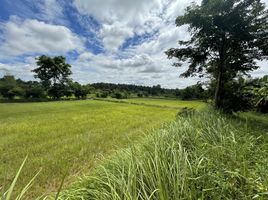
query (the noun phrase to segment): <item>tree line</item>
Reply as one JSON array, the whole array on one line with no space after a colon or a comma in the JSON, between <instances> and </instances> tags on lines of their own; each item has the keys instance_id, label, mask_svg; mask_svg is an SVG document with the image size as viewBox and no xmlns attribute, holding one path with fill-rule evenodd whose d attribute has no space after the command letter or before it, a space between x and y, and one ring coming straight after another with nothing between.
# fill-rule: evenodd
<instances>
[{"instance_id":1,"label":"tree line","mask_svg":"<svg viewBox=\"0 0 268 200\"><path fill-rule=\"evenodd\" d=\"M20 79L16 79L13 75L6 75L0 79L0 96L7 100L12 100L16 99L25 100L42 100L49 99L58 100L64 98L70 98L85 99L89 95L99 98L105 98L109 97L121 99L132 97L162 97L188 99L206 99L205 91L200 84L182 89L172 89L162 88L159 84L151 87L147 86L142 86L131 84L123 84L101 83L86 84L84 85L73 81L70 77L72 73L70 64L66 63L66 59L62 56L51 57L43 55L37 58L37 68L33 69L34 77L39 81L24 81Z\"/></svg>"},{"instance_id":2,"label":"tree line","mask_svg":"<svg viewBox=\"0 0 268 200\"><path fill-rule=\"evenodd\" d=\"M207 94L206 90L202 88L201 84L197 84L192 86L187 87L184 89L169 89L163 88L159 85L153 86L143 86L131 84L124 84L102 83L85 84L85 85L70 80L65 84L55 84L48 87L44 87L41 82L37 81L24 81L19 78L17 79L12 75L4 75L0 80L0 99L4 99L8 101L11 101L15 99L26 100L44 100L48 99L57 100L69 98L85 99L88 96L99 98L105 98L110 97L120 99L124 99L134 97L153 97L172 98L176 98L186 100L200 99L204 100L207 98Z\"/></svg>"},{"instance_id":3,"label":"tree line","mask_svg":"<svg viewBox=\"0 0 268 200\"><path fill-rule=\"evenodd\" d=\"M212 81L207 84L203 83L199 83L182 89L171 89L161 88L160 84L152 87L129 84L96 83L83 85L77 82L72 81L69 75L64 77L60 75L63 71L59 69L54 78L49 78L44 74L48 73L50 77L52 77L50 72L39 67L38 70L42 71L42 75L37 73L34 77L44 77L45 75L44 81L25 81L18 79L11 75L6 75L0 78L0 97L9 101L16 99L27 101L42 101L51 99L54 100L59 100L63 98L67 98L86 99L90 94L90 97L102 98L113 97L111 98L124 99L134 97L151 97L174 98L185 100L199 100L210 101L213 97L215 89L215 81ZM227 84L228 91L226 93L223 101L224 103L224 109L234 111L255 109L261 112L268 112L268 76L264 76L263 78L254 78L256 79L239 77L239 78ZM45 58L42 55L42 59L38 58L39 61ZM62 61L66 62L61 56ZM63 66L62 64L57 67ZM44 66L39 63L40 66Z\"/></svg>"},{"instance_id":4,"label":"tree line","mask_svg":"<svg viewBox=\"0 0 268 200\"><path fill-rule=\"evenodd\" d=\"M83 85L72 81L71 76L71 67L62 56L53 57L43 56L38 57L37 62L37 68L33 70L35 78L41 81L24 82L20 80L16 80L11 76L6 76L1 79L0 84L0 93L5 98L11 99L17 96L22 96L26 98L47 97L54 99L59 99L66 97L74 96L78 98L86 98L89 93L93 91L97 97L105 98L109 96L116 98L127 98L131 96L145 97L150 96L175 97L183 99L211 99L215 108L228 112L248 109L253 107L262 112L268 112L267 104L268 90L267 76L257 79L253 79L247 78L251 72L259 67L256 60L268 60L268 11L263 3L259 0L203 0L200 5L193 3L187 8L184 15L180 16L176 19L176 26L182 26L187 25L191 36L189 40L179 41L179 47L170 49L166 51L168 58L176 58L178 61L174 63L174 66L179 67L184 63L189 64L187 70L180 75L183 77L198 76L207 78L211 81L205 86L200 83L183 89L164 89L159 85L151 87L119 84L110 84L102 83Z\"/></svg>"}]
</instances>

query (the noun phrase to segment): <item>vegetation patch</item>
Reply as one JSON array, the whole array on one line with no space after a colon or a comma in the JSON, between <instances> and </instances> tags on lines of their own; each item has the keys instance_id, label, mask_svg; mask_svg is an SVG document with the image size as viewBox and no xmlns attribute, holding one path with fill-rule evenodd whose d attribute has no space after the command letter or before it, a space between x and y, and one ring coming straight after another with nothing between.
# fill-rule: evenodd
<instances>
[{"instance_id":1,"label":"vegetation patch","mask_svg":"<svg viewBox=\"0 0 268 200\"><path fill-rule=\"evenodd\" d=\"M147 137L143 143L118 153L96 168L93 176L85 176L68 190L62 194L61 199L67 199L71 200L82 199L103 199L108 200L131 199L155 199L159 200L176 199L268 199L268 171L267 167L268 161L267 130L264 126L260 129L255 129L253 125L240 118L230 118L215 111L209 110L198 113L181 117L177 121ZM261 116L267 119L266 115Z\"/></svg>"},{"instance_id":2,"label":"vegetation patch","mask_svg":"<svg viewBox=\"0 0 268 200\"><path fill-rule=\"evenodd\" d=\"M146 130L161 127L163 123L173 121L178 110L174 109L167 109L159 107L154 107L89 100L87 101L64 101L40 103L34 103L20 104L16 103L10 104L0 104L0 161L0 187L10 185L18 169L26 155L28 155L28 159L24 167L16 184L15 191L20 191L37 172L42 168L33 186L28 194L32 197L47 192L55 191L59 186L63 176L67 173L65 184L71 182L74 176L87 172L101 160L104 156L112 153L117 149L128 146L138 140L143 135Z\"/></svg>"}]
</instances>

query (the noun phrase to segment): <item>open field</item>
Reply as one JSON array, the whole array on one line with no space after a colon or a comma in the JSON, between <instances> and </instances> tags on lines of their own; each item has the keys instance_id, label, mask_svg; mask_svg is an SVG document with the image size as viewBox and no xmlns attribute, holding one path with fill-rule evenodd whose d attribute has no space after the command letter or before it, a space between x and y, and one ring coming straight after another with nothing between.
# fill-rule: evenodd
<instances>
[{"instance_id":1,"label":"open field","mask_svg":"<svg viewBox=\"0 0 268 200\"><path fill-rule=\"evenodd\" d=\"M155 98L136 98L124 99L120 100L111 98L96 98L99 100L111 102L126 103L137 105L151 106L158 107L170 108L177 109L181 109L186 107L191 108L197 109L199 110L205 108L206 105L207 104L201 101L186 101L173 99Z\"/></svg>"},{"instance_id":2,"label":"open field","mask_svg":"<svg viewBox=\"0 0 268 200\"><path fill-rule=\"evenodd\" d=\"M80 175L84 173L88 173L89 169L96 165L103 156L111 154L115 150L128 146L138 139L143 133L152 129L161 127L163 123L173 121L178 110L180 109L137 105L89 100L87 101L73 101L41 103L5 104L0 104L0 158L1 162L0 167L0 186L4 184L9 184L26 155L28 155L28 159L17 185L18 190L37 172L42 168L40 175L38 176L32 189L32 194L42 194L45 192L55 191L65 173L67 173L66 185L73 180L74 175ZM162 105L175 103L175 101L163 101ZM152 100L144 100L147 102L153 101L158 105L161 100L156 101ZM183 102L185 107L188 102Z\"/></svg>"},{"instance_id":3,"label":"open field","mask_svg":"<svg viewBox=\"0 0 268 200\"><path fill-rule=\"evenodd\" d=\"M204 102L198 101L189 101L175 100L165 99L147 98L149 99L143 98L137 98L133 99L128 99L126 100L127 102L144 104L145 105L155 105L168 107L177 108L189 107L191 108L200 109L204 108L206 104Z\"/></svg>"}]
</instances>

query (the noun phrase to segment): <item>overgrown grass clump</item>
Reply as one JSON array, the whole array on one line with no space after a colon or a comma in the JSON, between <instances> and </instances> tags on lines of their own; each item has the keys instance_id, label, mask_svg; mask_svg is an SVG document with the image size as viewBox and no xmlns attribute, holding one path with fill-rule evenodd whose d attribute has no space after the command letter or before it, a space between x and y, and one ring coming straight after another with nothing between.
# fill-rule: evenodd
<instances>
[{"instance_id":1,"label":"overgrown grass clump","mask_svg":"<svg viewBox=\"0 0 268 200\"><path fill-rule=\"evenodd\" d=\"M193 199L268 199L268 155L267 136L260 132L256 132L246 123L237 119L230 119L217 112L209 110L196 114L191 114L184 116L179 116L177 121L164 129L157 131L146 138L142 144L126 150L119 152L94 170L96 172L91 176L85 176L68 190L62 193L61 199L72 199L127 200L147 200L151 199L164 200Z\"/></svg>"}]
</instances>

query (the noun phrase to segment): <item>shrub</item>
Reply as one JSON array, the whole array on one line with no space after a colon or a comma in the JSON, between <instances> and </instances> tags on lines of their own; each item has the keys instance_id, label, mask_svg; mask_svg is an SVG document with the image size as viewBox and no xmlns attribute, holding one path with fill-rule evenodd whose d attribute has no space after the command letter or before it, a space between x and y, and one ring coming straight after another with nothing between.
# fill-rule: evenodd
<instances>
[{"instance_id":1,"label":"shrub","mask_svg":"<svg viewBox=\"0 0 268 200\"><path fill-rule=\"evenodd\" d=\"M139 97L143 97L143 94L142 93L138 93L137 96Z\"/></svg>"},{"instance_id":2,"label":"shrub","mask_svg":"<svg viewBox=\"0 0 268 200\"><path fill-rule=\"evenodd\" d=\"M125 92L121 92L117 91L113 93L112 96L113 98L120 99L127 99L128 98L128 94Z\"/></svg>"},{"instance_id":3,"label":"shrub","mask_svg":"<svg viewBox=\"0 0 268 200\"><path fill-rule=\"evenodd\" d=\"M105 91L100 94L100 98L107 98L108 96L108 92Z\"/></svg>"},{"instance_id":4,"label":"shrub","mask_svg":"<svg viewBox=\"0 0 268 200\"><path fill-rule=\"evenodd\" d=\"M252 86L251 86L250 90L254 96L255 106L256 106L258 111L264 113L268 113L268 76L264 76L264 77L256 81L258 82Z\"/></svg>"},{"instance_id":5,"label":"shrub","mask_svg":"<svg viewBox=\"0 0 268 200\"><path fill-rule=\"evenodd\" d=\"M234 81L226 83L226 87L224 95L224 97L222 100L222 109L227 112L233 112L249 110L249 109L253 108L252 100L252 96L246 89L246 85L247 84L236 81Z\"/></svg>"}]
</instances>

